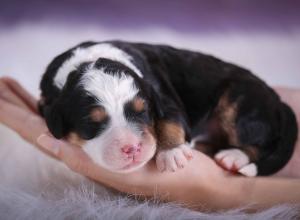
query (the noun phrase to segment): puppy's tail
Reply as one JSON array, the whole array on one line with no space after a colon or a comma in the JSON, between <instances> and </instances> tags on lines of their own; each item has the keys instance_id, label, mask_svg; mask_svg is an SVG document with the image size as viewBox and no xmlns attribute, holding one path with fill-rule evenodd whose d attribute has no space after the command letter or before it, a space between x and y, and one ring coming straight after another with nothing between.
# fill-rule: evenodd
<instances>
[{"instance_id":1,"label":"puppy's tail","mask_svg":"<svg viewBox=\"0 0 300 220\"><path fill-rule=\"evenodd\" d=\"M279 138L273 142L274 146L274 151L264 159L258 161L257 165L258 171L258 175L269 175L274 173L278 171L285 166L291 157L293 153L296 140L297 140L298 129L296 117L294 113L290 107L284 103L281 103L279 109Z\"/></svg>"}]
</instances>

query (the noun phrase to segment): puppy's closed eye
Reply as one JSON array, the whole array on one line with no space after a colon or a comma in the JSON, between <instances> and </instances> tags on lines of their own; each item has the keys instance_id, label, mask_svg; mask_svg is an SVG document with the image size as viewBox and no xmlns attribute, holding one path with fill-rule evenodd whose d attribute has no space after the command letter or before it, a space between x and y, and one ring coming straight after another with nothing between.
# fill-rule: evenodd
<instances>
[{"instance_id":1,"label":"puppy's closed eye","mask_svg":"<svg viewBox=\"0 0 300 220\"><path fill-rule=\"evenodd\" d=\"M103 107L99 106L95 107L93 107L89 112L87 116L88 117L83 116L79 118L75 124L75 130L79 135L82 139L89 140L96 137L98 135L105 130L110 120L109 116Z\"/></svg>"}]
</instances>

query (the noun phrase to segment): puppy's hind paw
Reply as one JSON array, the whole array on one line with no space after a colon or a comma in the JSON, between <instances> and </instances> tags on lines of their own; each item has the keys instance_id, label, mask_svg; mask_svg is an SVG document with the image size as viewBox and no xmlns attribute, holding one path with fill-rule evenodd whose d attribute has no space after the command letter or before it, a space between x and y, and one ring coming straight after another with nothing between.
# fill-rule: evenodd
<instances>
[{"instance_id":1,"label":"puppy's hind paw","mask_svg":"<svg viewBox=\"0 0 300 220\"><path fill-rule=\"evenodd\" d=\"M225 149L227 150L222 150L217 153L214 157L217 163L225 169L229 171L232 171L237 172L243 175L248 177L257 175L257 167L254 163L250 163L249 156L242 151L238 149Z\"/></svg>"},{"instance_id":2,"label":"puppy's hind paw","mask_svg":"<svg viewBox=\"0 0 300 220\"><path fill-rule=\"evenodd\" d=\"M174 172L179 169L184 168L189 160L193 158L191 147L187 144L183 144L168 150L162 150L158 151L156 158L156 162L158 170L162 172L165 171Z\"/></svg>"},{"instance_id":3,"label":"puppy's hind paw","mask_svg":"<svg viewBox=\"0 0 300 220\"><path fill-rule=\"evenodd\" d=\"M225 149L227 150L222 150L217 153L214 157L217 163L225 169L231 171L236 171L238 170L249 163L249 158L245 153L238 149Z\"/></svg>"},{"instance_id":4,"label":"puppy's hind paw","mask_svg":"<svg viewBox=\"0 0 300 220\"><path fill-rule=\"evenodd\" d=\"M252 177L256 176L257 174L258 173L256 164L252 163L251 163L247 165L238 170L238 174L239 173L245 176Z\"/></svg>"}]
</instances>

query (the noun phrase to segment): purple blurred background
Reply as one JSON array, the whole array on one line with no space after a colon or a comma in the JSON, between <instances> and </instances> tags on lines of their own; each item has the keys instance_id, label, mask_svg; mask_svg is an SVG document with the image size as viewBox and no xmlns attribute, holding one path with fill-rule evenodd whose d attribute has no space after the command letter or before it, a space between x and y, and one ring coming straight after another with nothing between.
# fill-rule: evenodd
<instances>
[{"instance_id":1,"label":"purple blurred background","mask_svg":"<svg viewBox=\"0 0 300 220\"><path fill-rule=\"evenodd\" d=\"M221 58L244 66L252 70L271 84L300 87L299 59L300 55L300 1L294 0L183 0L154 0L150 1L134 0L127 1L117 0L104 1L100 0L41 0L37 1L31 0L22 1L12 0L0 0L0 75L9 75L21 79L26 87L37 93L38 89L38 82L45 67L55 55L81 41L88 40L97 40L118 39L156 43L166 43L174 46L197 50L212 54Z\"/></svg>"},{"instance_id":2,"label":"purple blurred background","mask_svg":"<svg viewBox=\"0 0 300 220\"><path fill-rule=\"evenodd\" d=\"M135 0L112 0L108 1L98 0L42 0L38 1L34 0L19 1L15 0L2 0L0 4L0 24L6 26L19 24L23 22L49 21L54 22L90 24L108 26L114 29L143 28L150 26L157 26L171 28L177 31L202 32L210 31L219 32L236 29L246 30L279 31L287 31L299 28L300 24L300 1L296 0L153 0L149 1Z\"/></svg>"}]
</instances>

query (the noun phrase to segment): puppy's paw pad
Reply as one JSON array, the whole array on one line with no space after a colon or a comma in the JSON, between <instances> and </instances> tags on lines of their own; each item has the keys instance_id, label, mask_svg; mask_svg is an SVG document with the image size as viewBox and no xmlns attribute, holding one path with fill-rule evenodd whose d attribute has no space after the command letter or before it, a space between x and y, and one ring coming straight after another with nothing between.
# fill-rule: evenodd
<instances>
[{"instance_id":1,"label":"puppy's paw pad","mask_svg":"<svg viewBox=\"0 0 300 220\"><path fill-rule=\"evenodd\" d=\"M229 149L225 150L222 150L215 155L214 157L215 159L224 169L232 171L237 171L239 170L246 165L249 164L249 157L242 151L238 149Z\"/></svg>"},{"instance_id":2,"label":"puppy's paw pad","mask_svg":"<svg viewBox=\"0 0 300 220\"><path fill-rule=\"evenodd\" d=\"M247 165L238 170L239 173L245 176L252 177L256 176L257 174L258 173L256 164L252 163L251 163Z\"/></svg>"},{"instance_id":3,"label":"puppy's paw pad","mask_svg":"<svg viewBox=\"0 0 300 220\"><path fill-rule=\"evenodd\" d=\"M157 153L156 160L157 167L161 172L166 171L174 172L177 170L185 167L187 163L192 157L192 151L189 146L190 145L184 144L182 144L175 148L168 150L162 150Z\"/></svg>"}]
</instances>

